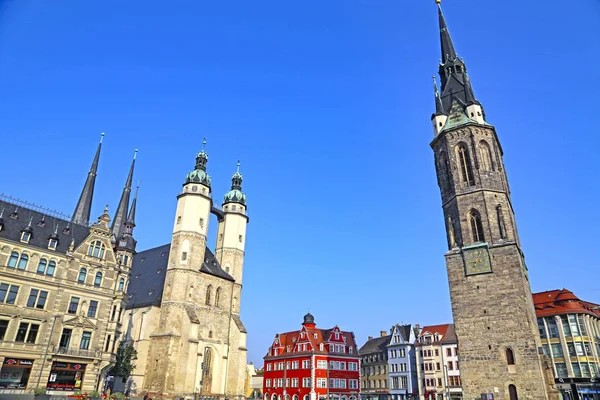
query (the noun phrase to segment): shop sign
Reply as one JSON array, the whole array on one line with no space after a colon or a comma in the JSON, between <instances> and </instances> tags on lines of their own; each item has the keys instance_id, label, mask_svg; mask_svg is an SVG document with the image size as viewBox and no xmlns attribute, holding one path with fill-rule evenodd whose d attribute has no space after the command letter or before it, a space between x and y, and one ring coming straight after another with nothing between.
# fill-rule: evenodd
<instances>
[{"instance_id":1,"label":"shop sign","mask_svg":"<svg viewBox=\"0 0 600 400\"><path fill-rule=\"evenodd\" d=\"M568 384L575 383L599 383L600 379L596 378L555 378L555 383L560 383L558 384L564 383Z\"/></svg>"},{"instance_id":2,"label":"shop sign","mask_svg":"<svg viewBox=\"0 0 600 400\"><path fill-rule=\"evenodd\" d=\"M87 364L70 363L58 362L54 362L52 368L57 368L70 370L81 371L85 371L86 365Z\"/></svg>"},{"instance_id":3,"label":"shop sign","mask_svg":"<svg viewBox=\"0 0 600 400\"><path fill-rule=\"evenodd\" d=\"M25 366L32 366L33 364L33 360L28 360L12 358L5 359L4 364L4 365L13 366L18 366L16 365Z\"/></svg>"}]
</instances>

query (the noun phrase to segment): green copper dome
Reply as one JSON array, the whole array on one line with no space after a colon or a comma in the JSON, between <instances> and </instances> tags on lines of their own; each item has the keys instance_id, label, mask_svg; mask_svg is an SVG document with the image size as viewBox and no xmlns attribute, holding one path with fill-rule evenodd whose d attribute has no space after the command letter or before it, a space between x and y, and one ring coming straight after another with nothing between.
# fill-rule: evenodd
<instances>
[{"instance_id":1,"label":"green copper dome","mask_svg":"<svg viewBox=\"0 0 600 400\"><path fill-rule=\"evenodd\" d=\"M243 177L239 171L239 167L240 165L239 160L237 166L238 170L232 175L232 183L231 190L225 194L223 204L232 203L236 203L246 205L246 195L242 191L242 186L241 188Z\"/></svg>"},{"instance_id":2,"label":"green copper dome","mask_svg":"<svg viewBox=\"0 0 600 400\"><path fill-rule=\"evenodd\" d=\"M206 171L206 167L208 159L208 155L205 151L206 139L204 139L203 143L203 147L202 151L198 153L196 157L196 161L195 170L191 171L186 175L185 184L192 183L198 183L203 184L210 187L211 183L211 179Z\"/></svg>"},{"instance_id":3,"label":"green copper dome","mask_svg":"<svg viewBox=\"0 0 600 400\"><path fill-rule=\"evenodd\" d=\"M236 203L244 205L246 205L246 196L241 190L235 189L231 190L225 194L223 204L232 203Z\"/></svg>"},{"instance_id":4,"label":"green copper dome","mask_svg":"<svg viewBox=\"0 0 600 400\"><path fill-rule=\"evenodd\" d=\"M207 186L210 186L211 182L210 176L205 172L207 171L199 170L196 170L189 172L186 176L185 184L192 183L199 183L203 184Z\"/></svg>"}]
</instances>

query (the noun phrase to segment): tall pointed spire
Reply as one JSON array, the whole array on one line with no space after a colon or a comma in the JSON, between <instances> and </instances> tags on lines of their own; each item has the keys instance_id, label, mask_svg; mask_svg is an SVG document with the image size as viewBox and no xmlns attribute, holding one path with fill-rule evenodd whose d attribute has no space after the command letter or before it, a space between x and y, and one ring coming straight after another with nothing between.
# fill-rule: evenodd
<instances>
[{"instance_id":1,"label":"tall pointed spire","mask_svg":"<svg viewBox=\"0 0 600 400\"><path fill-rule=\"evenodd\" d=\"M91 211L93 195L99 160L104 134L102 132L101 137L92 165L88 174L87 179L72 217L72 222L83 225L88 225Z\"/></svg>"},{"instance_id":2,"label":"tall pointed spire","mask_svg":"<svg viewBox=\"0 0 600 400\"><path fill-rule=\"evenodd\" d=\"M466 66L463 60L458 56L449 32L447 24L440 4L440 0L436 0L438 11L440 35L441 55L441 62L439 66L439 72L441 83L441 94L439 95L443 108L446 112L450 112L454 100L457 100L462 106L466 106L469 101L469 95L474 102L474 97L466 73Z\"/></svg>"},{"instance_id":3,"label":"tall pointed spire","mask_svg":"<svg viewBox=\"0 0 600 400\"><path fill-rule=\"evenodd\" d=\"M121 196L111 228L115 237L117 241L119 240L121 235L125 229L125 223L127 219L130 197L131 188L136 158L138 150L136 148L134 155L127 179Z\"/></svg>"},{"instance_id":4,"label":"tall pointed spire","mask_svg":"<svg viewBox=\"0 0 600 400\"><path fill-rule=\"evenodd\" d=\"M444 64L449 61L454 61L457 57L457 56L443 13L441 8L440 1L436 1L438 8L439 21L440 33L441 49L442 57L442 63Z\"/></svg>"}]
</instances>

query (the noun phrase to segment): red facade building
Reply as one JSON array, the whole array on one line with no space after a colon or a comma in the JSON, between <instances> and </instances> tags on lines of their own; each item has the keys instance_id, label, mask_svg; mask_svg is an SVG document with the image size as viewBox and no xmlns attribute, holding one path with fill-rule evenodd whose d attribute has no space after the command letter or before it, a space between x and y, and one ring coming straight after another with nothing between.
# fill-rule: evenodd
<instances>
[{"instance_id":1,"label":"red facade building","mask_svg":"<svg viewBox=\"0 0 600 400\"><path fill-rule=\"evenodd\" d=\"M337 327L329 329L320 329L316 327L313 316L309 313L304 316L304 321L300 330L285 333L277 334L264 359L264 377L263 386L264 400L323 400L327 399L344 400L358 400L360 389L360 368L358 351L353 333L342 331Z\"/></svg>"}]
</instances>

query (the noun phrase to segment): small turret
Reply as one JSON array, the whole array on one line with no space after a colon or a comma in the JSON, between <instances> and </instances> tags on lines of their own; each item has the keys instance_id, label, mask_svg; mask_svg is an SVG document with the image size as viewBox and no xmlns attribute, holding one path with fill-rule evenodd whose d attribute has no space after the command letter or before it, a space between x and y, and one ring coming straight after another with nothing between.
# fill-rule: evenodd
<instances>
[{"instance_id":1,"label":"small turret","mask_svg":"<svg viewBox=\"0 0 600 400\"><path fill-rule=\"evenodd\" d=\"M187 174L184 185L190 183L197 183L205 185L210 191L211 184L211 180L210 176L206 173L206 168L208 160L208 155L205 150L206 144L206 138L204 138L202 150L197 154L196 158L196 162L195 169Z\"/></svg>"},{"instance_id":2,"label":"small turret","mask_svg":"<svg viewBox=\"0 0 600 400\"><path fill-rule=\"evenodd\" d=\"M432 116L432 121L434 132L434 136L437 136L441 130L444 126L448 118L448 114L445 112L438 89L436 79L433 75L433 81L435 98L436 112Z\"/></svg>"},{"instance_id":3,"label":"small turret","mask_svg":"<svg viewBox=\"0 0 600 400\"><path fill-rule=\"evenodd\" d=\"M225 194L223 204L236 203L246 206L246 195L242 191L242 183L243 177L239 171L240 167L240 161L238 160L237 164L237 168L236 172L232 176L232 183L231 190Z\"/></svg>"}]
</instances>

